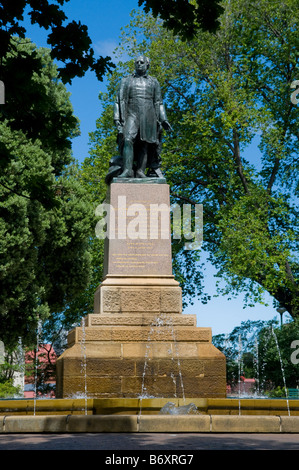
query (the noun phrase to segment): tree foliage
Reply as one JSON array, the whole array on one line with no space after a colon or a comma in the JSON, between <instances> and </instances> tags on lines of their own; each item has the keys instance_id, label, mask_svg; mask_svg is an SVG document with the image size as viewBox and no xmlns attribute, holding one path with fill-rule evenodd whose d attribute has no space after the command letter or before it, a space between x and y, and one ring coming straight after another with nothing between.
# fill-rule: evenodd
<instances>
[{"instance_id":1,"label":"tree foliage","mask_svg":"<svg viewBox=\"0 0 299 470\"><path fill-rule=\"evenodd\" d=\"M30 41L14 38L13 49L2 61L3 70L9 75L15 65L24 59L24 65L8 89L7 103L0 107L0 160L1 164L0 185L0 249L1 256L0 273L0 324L1 338L7 346L15 344L21 335L25 345L33 341L38 320L61 311L88 285L90 266L90 257L88 249L88 238L91 216L87 193L80 182L79 171L71 156L71 138L78 134L78 123L74 115L65 86L57 79L57 70L53 63L48 49L37 49ZM22 93L14 95L14 90L22 87Z\"/></svg>"},{"instance_id":2,"label":"tree foliage","mask_svg":"<svg viewBox=\"0 0 299 470\"><path fill-rule=\"evenodd\" d=\"M88 28L80 22L71 21L66 24L67 18L64 12L61 8L68 0L57 0L53 3L46 0L2 0L0 3L0 65L2 58L6 57L8 52L13 52L14 46L11 40L14 35L25 39L26 31L22 22L25 15L29 15L32 24L36 24L45 29L50 30L48 36L48 43L51 48L51 57L62 62L64 66L59 68L59 76L64 83L71 82L73 78L77 76L82 77L85 73L89 69L95 72L98 79L102 80L104 75L113 65L110 57L103 57L95 58L94 50L91 48L92 42L88 34ZM15 73L20 72L20 68L15 70ZM1 73L0 78L2 80Z\"/></svg>"},{"instance_id":3,"label":"tree foliage","mask_svg":"<svg viewBox=\"0 0 299 470\"><path fill-rule=\"evenodd\" d=\"M148 14L150 10L155 18L159 17L163 19L165 27L171 30L185 39L191 39L195 35L197 30L200 29L208 31L216 31L219 25L218 19L223 10L221 3L217 0L139 0L139 6L144 5L144 9Z\"/></svg>"},{"instance_id":4,"label":"tree foliage","mask_svg":"<svg viewBox=\"0 0 299 470\"><path fill-rule=\"evenodd\" d=\"M45 321L43 327L43 337L45 341L51 341L57 354L62 353L66 346L67 332L75 325L80 325L82 317L94 312L94 294L96 289L103 279L104 242L96 237L95 233L95 229L98 219L95 214L96 207L103 202L106 196L107 187L104 180L108 165L109 155L113 155L115 144L115 134L114 130L110 130L106 136L106 132L112 119L111 108L108 114L105 111L98 120L97 124L100 131L90 134L90 155L85 159L80 168L78 176L81 186L88 195L88 202L90 209L90 220L88 226L88 242L87 249L90 256L90 266L91 266L88 285L76 296L70 298L63 312L58 311L54 312ZM105 108L105 95L100 94ZM103 141L100 140L100 135L103 131ZM101 155L100 159L97 157Z\"/></svg>"},{"instance_id":5,"label":"tree foliage","mask_svg":"<svg viewBox=\"0 0 299 470\"><path fill-rule=\"evenodd\" d=\"M299 107L291 103L291 83L298 75L298 11L294 0L280 2L267 0L257 1L232 0L221 2L225 12L219 17L220 27L215 33L199 30L192 40L186 42L164 28L161 20L135 12L130 25L123 31L119 52L133 58L140 53L146 53L151 59L150 73L159 79L167 106L169 119L174 130L170 137L164 137L163 166L171 191L172 201L179 203L202 203L204 207L204 249L209 253L211 262L217 267L219 279L227 281L222 293L231 294L245 293L248 306L262 300L265 290L295 318L298 314L298 214L295 197L298 190L298 149L299 145L298 122ZM111 146L112 131L107 119L117 84L121 76L129 71L133 64L129 62L118 64L117 70L111 75L104 121L98 123L94 150L97 155L94 165L107 167L107 162L116 150L112 149L103 152L108 138ZM182 244L173 244L181 279L193 272L198 273L198 253L183 253ZM196 288L190 294L201 294L200 277L196 277ZM260 147L258 153L254 145L257 141Z\"/></svg>"}]
</instances>

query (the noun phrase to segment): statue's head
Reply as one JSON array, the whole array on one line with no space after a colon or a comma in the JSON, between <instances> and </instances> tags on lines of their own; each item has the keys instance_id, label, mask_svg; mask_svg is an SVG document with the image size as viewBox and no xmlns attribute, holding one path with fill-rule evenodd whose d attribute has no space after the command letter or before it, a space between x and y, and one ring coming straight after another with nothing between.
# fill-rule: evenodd
<instances>
[{"instance_id":1,"label":"statue's head","mask_svg":"<svg viewBox=\"0 0 299 470\"><path fill-rule=\"evenodd\" d=\"M136 73L140 75L144 75L147 71L149 67L150 61L151 60L147 57L142 55L140 56L138 56L135 60L135 67Z\"/></svg>"}]
</instances>

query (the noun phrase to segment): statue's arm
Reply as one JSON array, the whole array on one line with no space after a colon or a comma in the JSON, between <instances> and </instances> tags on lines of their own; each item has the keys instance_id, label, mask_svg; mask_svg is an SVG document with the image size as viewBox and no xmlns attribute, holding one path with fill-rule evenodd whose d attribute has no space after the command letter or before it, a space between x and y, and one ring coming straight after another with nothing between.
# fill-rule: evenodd
<instances>
[{"instance_id":1,"label":"statue's arm","mask_svg":"<svg viewBox=\"0 0 299 470\"><path fill-rule=\"evenodd\" d=\"M124 92L125 83L124 79L122 79L117 95L114 105L114 123L118 130L118 132L122 132L122 131L124 124L123 107L120 103L124 103L124 96L123 98Z\"/></svg>"},{"instance_id":2,"label":"statue's arm","mask_svg":"<svg viewBox=\"0 0 299 470\"><path fill-rule=\"evenodd\" d=\"M118 132L122 132L123 125L122 122L120 111L120 106L119 101L115 101L114 106L114 121L115 125L117 128Z\"/></svg>"},{"instance_id":3,"label":"statue's arm","mask_svg":"<svg viewBox=\"0 0 299 470\"><path fill-rule=\"evenodd\" d=\"M156 84L155 89L156 87L155 93L155 97L157 113L158 119L161 124L165 130L167 130L171 131L173 129L168 121L164 104L163 103L160 85L158 81L159 80L156 80Z\"/></svg>"}]
</instances>

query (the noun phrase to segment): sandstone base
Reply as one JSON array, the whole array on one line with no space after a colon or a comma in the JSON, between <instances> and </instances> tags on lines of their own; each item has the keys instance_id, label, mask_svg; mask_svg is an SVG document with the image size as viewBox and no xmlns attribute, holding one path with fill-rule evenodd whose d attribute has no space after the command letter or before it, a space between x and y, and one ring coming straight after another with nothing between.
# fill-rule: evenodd
<instances>
[{"instance_id":1,"label":"sandstone base","mask_svg":"<svg viewBox=\"0 0 299 470\"><path fill-rule=\"evenodd\" d=\"M170 222L170 205L169 186L165 184L155 184L154 178L145 178L141 181L113 181L108 189L106 202L110 204L109 216L106 222L109 235L105 240L104 279L94 295L94 313L86 317L84 328L75 328L68 336L68 348L57 361L57 397L65 398L80 394L93 398L135 398L141 396L164 397L226 397L226 370L225 357L212 345L211 328L197 328L195 316L182 315L182 295L180 285L173 277Z\"/></svg>"},{"instance_id":2,"label":"sandstone base","mask_svg":"<svg viewBox=\"0 0 299 470\"><path fill-rule=\"evenodd\" d=\"M177 314L124 314L120 315L102 314L91 314L86 317L84 327L76 328L70 332L68 339L69 347L57 361L57 397L65 398L86 393L91 398L119 397L132 398L143 396L158 397L226 397L226 367L224 355L211 344L211 328L196 328L196 316Z\"/></svg>"},{"instance_id":3,"label":"sandstone base","mask_svg":"<svg viewBox=\"0 0 299 470\"><path fill-rule=\"evenodd\" d=\"M175 280L173 275L155 276L141 276L129 276L107 275L103 282L97 289L94 296L94 313L107 314L120 314L135 315L139 313L146 314L180 314L182 311L182 295L179 283Z\"/></svg>"}]
</instances>

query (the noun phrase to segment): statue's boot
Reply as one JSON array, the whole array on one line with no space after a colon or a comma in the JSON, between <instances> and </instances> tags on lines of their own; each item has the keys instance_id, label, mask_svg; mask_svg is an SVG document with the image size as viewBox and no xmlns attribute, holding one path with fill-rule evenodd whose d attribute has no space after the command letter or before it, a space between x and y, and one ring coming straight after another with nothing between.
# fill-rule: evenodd
<instances>
[{"instance_id":1,"label":"statue's boot","mask_svg":"<svg viewBox=\"0 0 299 470\"><path fill-rule=\"evenodd\" d=\"M117 177L120 178L130 178L134 177L134 173L133 170L127 169L126 169Z\"/></svg>"},{"instance_id":2,"label":"statue's boot","mask_svg":"<svg viewBox=\"0 0 299 470\"><path fill-rule=\"evenodd\" d=\"M144 172L145 171L143 171L140 169L139 168L136 172L136 178L147 178L147 177Z\"/></svg>"},{"instance_id":3,"label":"statue's boot","mask_svg":"<svg viewBox=\"0 0 299 470\"><path fill-rule=\"evenodd\" d=\"M155 169L154 171L156 175L156 177L160 178L164 178L164 176L160 168Z\"/></svg>"},{"instance_id":4,"label":"statue's boot","mask_svg":"<svg viewBox=\"0 0 299 470\"><path fill-rule=\"evenodd\" d=\"M129 178L134 177L133 166L133 160L134 156L133 151L133 145L130 141L126 141L125 144L123 153L124 167L123 172L117 177L120 178Z\"/></svg>"}]
</instances>

